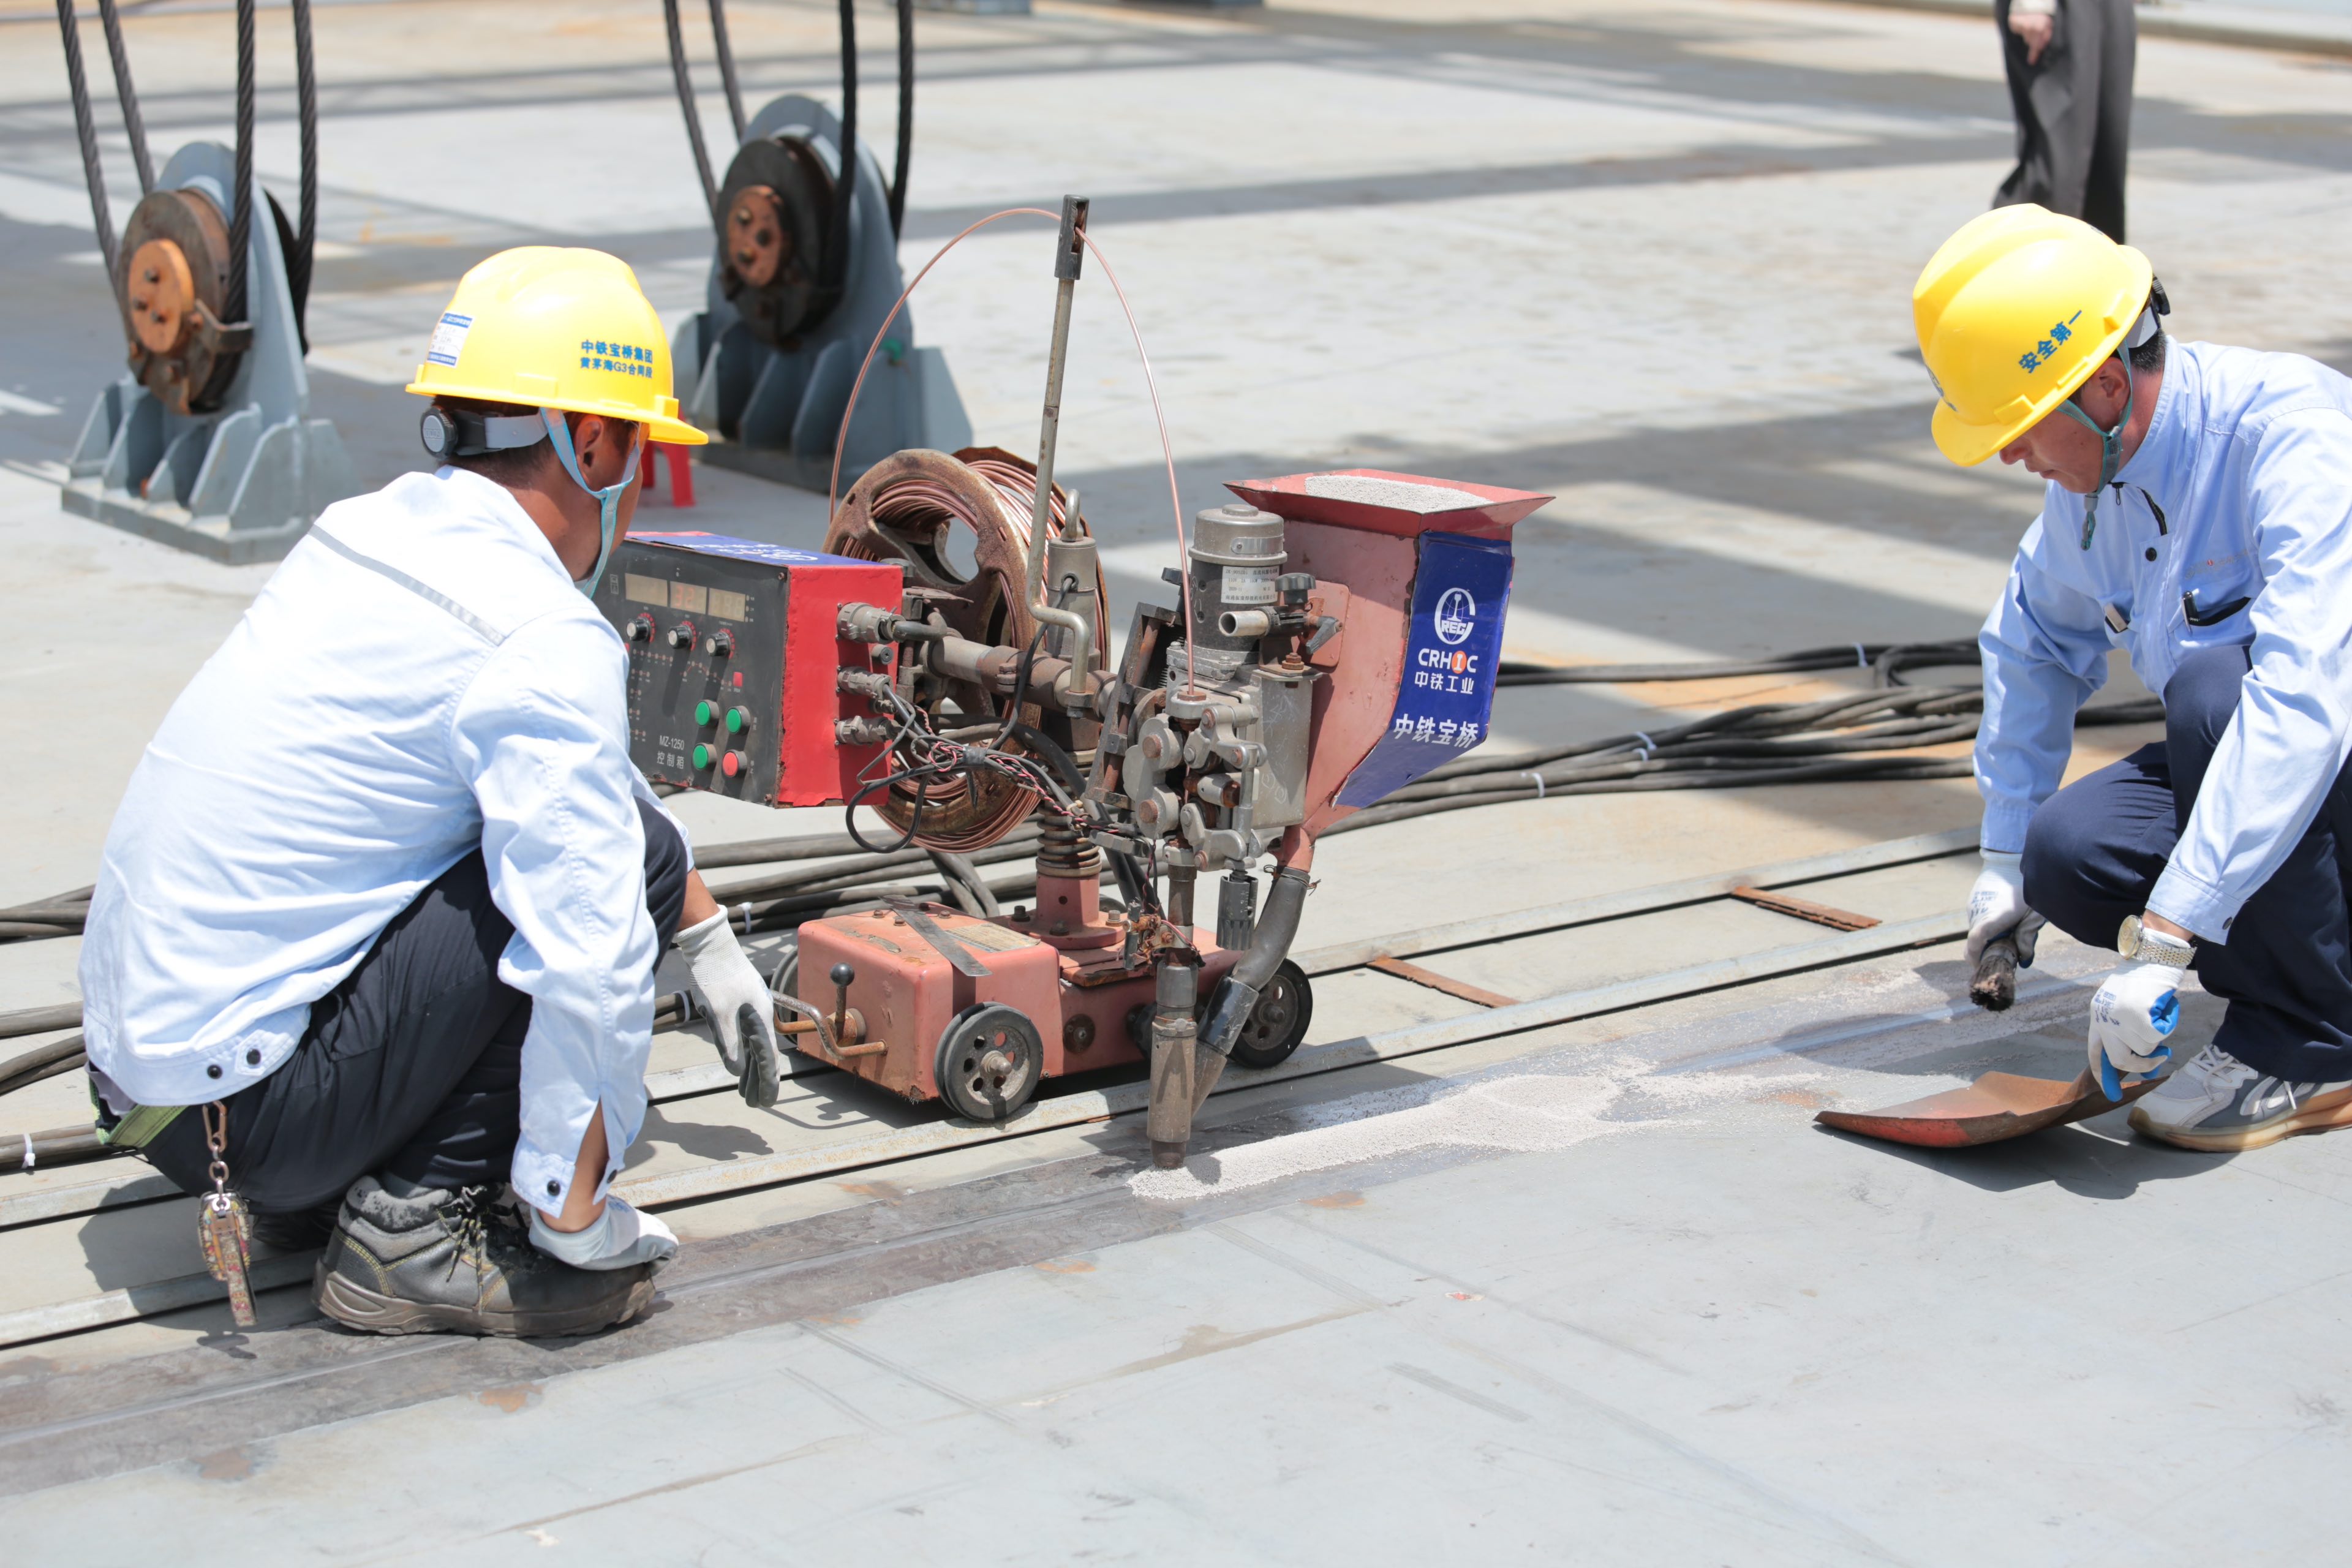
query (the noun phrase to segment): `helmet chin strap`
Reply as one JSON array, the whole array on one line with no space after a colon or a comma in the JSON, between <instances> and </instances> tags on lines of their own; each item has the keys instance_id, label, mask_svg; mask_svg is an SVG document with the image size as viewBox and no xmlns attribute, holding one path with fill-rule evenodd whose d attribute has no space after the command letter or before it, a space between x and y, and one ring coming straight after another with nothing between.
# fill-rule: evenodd
<instances>
[{"instance_id":1,"label":"helmet chin strap","mask_svg":"<svg viewBox=\"0 0 2352 1568\"><path fill-rule=\"evenodd\" d=\"M2122 461L2122 437L2133 416L2135 391L2130 352L2157 336L2161 330L2158 308L2152 300L2114 355L2124 368L2126 394L2122 408L2112 428L2102 428L2070 397L2057 407L2099 437L2103 446L2099 481L2084 500L2084 520L2080 542L2082 550L2089 550L2096 528L2096 509L2100 498L2114 479Z\"/></svg>"},{"instance_id":2,"label":"helmet chin strap","mask_svg":"<svg viewBox=\"0 0 2352 1568\"><path fill-rule=\"evenodd\" d=\"M641 430L633 443L621 477L614 485L599 489L589 485L583 473L566 420L558 410L543 408L539 412L563 468L600 506L600 549L594 564L585 578L574 581L583 593L592 598L615 543L618 500L636 476L644 446Z\"/></svg>"}]
</instances>

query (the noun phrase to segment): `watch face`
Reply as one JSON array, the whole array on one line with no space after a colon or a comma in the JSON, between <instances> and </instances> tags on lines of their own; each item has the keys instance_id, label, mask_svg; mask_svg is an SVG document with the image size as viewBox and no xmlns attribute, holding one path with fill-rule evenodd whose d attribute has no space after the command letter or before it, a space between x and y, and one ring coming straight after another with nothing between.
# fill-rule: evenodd
<instances>
[{"instance_id":1,"label":"watch face","mask_svg":"<svg viewBox=\"0 0 2352 1568\"><path fill-rule=\"evenodd\" d=\"M2126 957L2134 955L2139 946L2142 925L2140 915L2133 914L2126 918L2120 927L2116 950Z\"/></svg>"}]
</instances>

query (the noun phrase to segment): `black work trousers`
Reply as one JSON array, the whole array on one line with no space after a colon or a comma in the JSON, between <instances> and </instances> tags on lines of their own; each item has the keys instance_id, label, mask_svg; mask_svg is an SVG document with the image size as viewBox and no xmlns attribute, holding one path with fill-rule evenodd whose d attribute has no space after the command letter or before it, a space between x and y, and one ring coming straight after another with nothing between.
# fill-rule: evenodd
<instances>
[{"instance_id":1,"label":"black work trousers","mask_svg":"<svg viewBox=\"0 0 2352 1568\"><path fill-rule=\"evenodd\" d=\"M258 1214L292 1214L336 1200L363 1173L388 1173L430 1188L503 1183L519 1141L520 1053L531 1014L530 998L503 983L496 971L514 929L490 898L485 862L478 850L436 879L386 926L369 952L335 989L313 1004L305 1032L290 1058L266 1078L227 1099L227 1162L232 1184ZM677 832L662 814L639 802L645 826L646 900L661 952L667 950L679 924L690 864ZM191 1107L142 1151L152 1164L185 1191L211 1190L201 1108Z\"/></svg>"},{"instance_id":2,"label":"black work trousers","mask_svg":"<svg viewBox=\"0 0 2352 1568\"><path fill-rule=\"evenodd\" d=\"M2125 191L2136 58L2137 28L2133 0L2059 0L2053 38L2038 63L2028 65L2025 42L2010 29L2011 0L1996 0L1995 10L2017 129L2017 165L1995 194L1994 206L2030 202L2084 220L2121 244L2126 236Z\"/></svg>"},{"instance_id":3,"label":"black work trousers","mask_svg":"<svg viewBox=\"0 0 2352 1568\"><path fill-rule=\"evenodd\" d=\"M2059 791L2033 816L2021 862L2027 902L2060 928L2094 947L2114 948L2124 918L2140 912L2179 840L2215 748L2235 710L2249 662L2247 648L2204 649L2185 658L2163 691L2168 737ZM2352 1080L2352 913L2347 913L2347 889L2352 889L2352 767L2345 769L2305 834L2265 883L2243 905L2222 942L2199 942L2194 966L2205 989L2231 1004L2214 1043L2259 1071L2290 1082Z\"/></svg>"}]
</instances>

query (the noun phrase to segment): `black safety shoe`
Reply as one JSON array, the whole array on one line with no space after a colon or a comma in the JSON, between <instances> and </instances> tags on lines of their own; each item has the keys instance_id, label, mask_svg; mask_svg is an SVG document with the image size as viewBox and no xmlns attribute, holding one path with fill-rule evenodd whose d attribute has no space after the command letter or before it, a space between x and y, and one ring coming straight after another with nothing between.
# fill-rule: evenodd
<instances>
[{"instance_id":1,"label":"black safety shoe","mask_svg":"<svg viewBox=\"0 0 2352 1568\"><path fill-rule=\"evenodd\" d=\"M346 1196L331 1238L314 1273L313 1302L329 1317L354 1330L390 1334L437 1331L515 1336L586 1334L626 1321L643 1310L652 1299L654 1265L611 1270L578 1269L532 1247L525 1224L502 1200L502 1189L485 1185L394 1198L372 1176L360 1179Z\"/></svg>"}]
</instances>

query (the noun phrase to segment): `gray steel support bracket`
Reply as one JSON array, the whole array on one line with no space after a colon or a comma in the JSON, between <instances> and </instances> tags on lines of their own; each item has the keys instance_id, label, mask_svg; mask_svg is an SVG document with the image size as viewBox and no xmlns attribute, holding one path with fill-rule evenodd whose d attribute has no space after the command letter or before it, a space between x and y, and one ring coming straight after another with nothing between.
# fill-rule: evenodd
<instances>
[{"instance_id":1,"label":"gray steel support bracket","mask_svg":"<svg viewBox=\"0 0 2352 1568\"><path fill-rule=\"evenodd\" d=\"M324 508L360 490L354 469L331 421L310 418L307 374L275 225L265 221L250 226L247 308L255 335L219 411L188 416L172 414L127 373L102 390L88 415L59 494L62 510L231 564L281 558ZM235 155L218 143L194 142L179 149L163 173L157 187L198 189L227 213ZM257 184L252 210L266 214L266 202Z\"/></svg>"}]
</instances>

